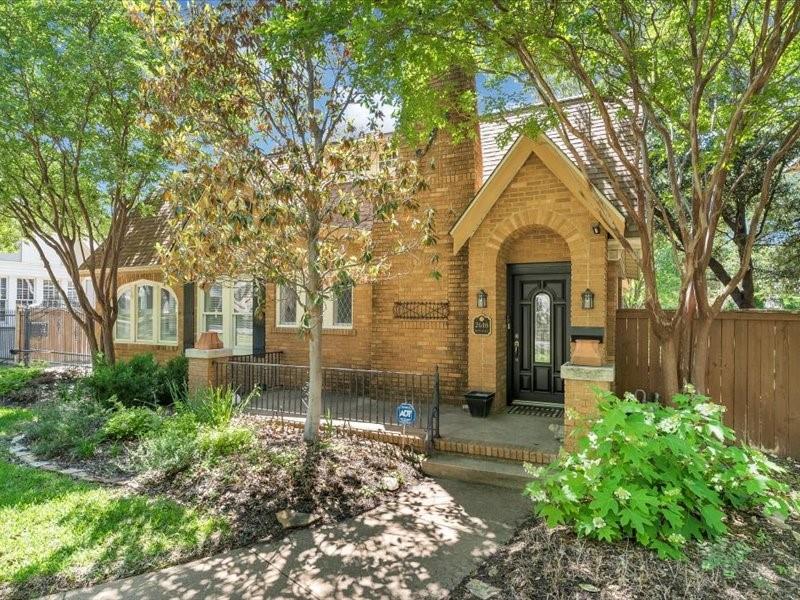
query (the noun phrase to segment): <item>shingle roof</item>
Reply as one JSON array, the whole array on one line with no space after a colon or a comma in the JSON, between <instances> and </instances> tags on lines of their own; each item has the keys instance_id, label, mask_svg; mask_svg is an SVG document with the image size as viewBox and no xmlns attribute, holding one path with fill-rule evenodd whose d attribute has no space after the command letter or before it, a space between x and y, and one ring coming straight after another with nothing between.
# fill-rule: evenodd
<instances>
[{"instance_id":1,"label":"shingle roof","mask_svg":"<svg viewBox=\"0 0 800 600\"><path fill-rule=\"evenodd\" d=\"M160 264L157 254L156 246L158 242L163 242L167 239L168 229L169 206L165 204L158 210L149 215L134 214L129 220L128 231L120 252L120 258L119 267L135 267L156 266ZM81 270L90 270L96 257L99 261L100 253L99 249L81 266Z\"/></svg>"},{"instance_id":2,"label":"shingle roof","mask_svg":"<svg viewBox=\"0 0 800 600\"><path fill-rule=\"evenodd\" d=\"M510 147L518 136L515 131L505 137L502 144L499 139L508 128L519 125L532 114L530 110L521 110L504 114L480 123L480 132L483 168L482 181L485 182L503 158ZM576 127L588 132L591 139L601 150L605 150L604 162L613 166L613 172L629 189L632 184L630 177L614 151L609 147L604 125L599 115L583 99L566 100L563 105L571 121ZM593 185L604 195L624 214L625 212L601 164L594 158L581 140L573 135L569 135L569 140L586 164L588 177ZM576 164L571 151L558 133L552 130L545 133L567 158ZM632 138L627 127L620 123L618 130L627 154L632 157L633 153Z\"/></svg>"}]
</instances>

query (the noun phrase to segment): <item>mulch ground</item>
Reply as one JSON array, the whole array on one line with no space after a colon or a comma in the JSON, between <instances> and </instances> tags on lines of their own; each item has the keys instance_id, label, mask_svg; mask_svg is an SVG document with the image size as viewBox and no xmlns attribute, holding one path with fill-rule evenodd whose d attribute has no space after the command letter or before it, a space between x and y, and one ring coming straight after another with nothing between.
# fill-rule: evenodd
<instances>
[{"instance_id":1,"label":"mulch ground","mask_svg":"<svg viewBox=\"0 0 800 600\"><path fill-rule=\"evenodd\" d=\"M729 535L715 543L688 545L686 559L679 561L659 559L656 554L633 543L608 544L580 538L565 527L551 529L540 519L532 517L523 523L510 541L459 585L449 597L453 600L475 599L467 587L470 580L477 579L499 589L493 599L698 599L762 600L800 598L800 520L792 518L785 524L749 514L731 513L728 517ZM785 478L795 491L800 489L800 464L781 460L789 471Z\"/></svg>"},{"instance_id":2,"label":"mulch ground","mask_svg":"<svg viewBox=\"0 0 800 600\"><path fill-rule=\"evenodd\" d=\"M319 516L317 523L334 522L354 517L391 499L399 489L416 484L422 476L418 468L418 457L393 445L340 434L326 434L319 443L310 445L303 442L301 429L261 419L244 417L257 433L257 449L251 453L229 457L215 465L199 465L168 479L145 482L147 491L169 497L182 504L224 516L231 525L231 536L223 542L225 546L236 546L258 541L269 541L280 537L286 533L274 514L285 509ZM393 490L395 480L400 486Z\"/></svg>"}]
</instances>

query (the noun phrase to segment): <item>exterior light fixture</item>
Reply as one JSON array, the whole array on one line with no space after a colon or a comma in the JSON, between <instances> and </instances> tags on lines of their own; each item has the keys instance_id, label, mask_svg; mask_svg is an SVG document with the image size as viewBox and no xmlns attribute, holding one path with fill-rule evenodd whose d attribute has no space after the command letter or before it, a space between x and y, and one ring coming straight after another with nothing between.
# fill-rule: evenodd
<instances>
[{"instance_id":1,"label":"exterior light fixture","mask_svg":"<svg viewBox=\"0 0 800 600\"><path fill-rule=\"evenodd\" d=\"M485 309L488 305L488 296L485 290L481 289L477 294L477 308Z\"/></svg>"},{"instance_id":2,"label":"exterior light fixture","mask_svg":"<svg viewBox=\"0 0 800 600\"><path fill-rule=\"evenodd\" d=\"M601 227L599 222L596 222L592 224L592 230L595 235L599 235L601 232Z\"/></svg>"},{"instance_id":3,"label":"exterior light fixture","mask_svg":"<svg viewBox=\"0 0 800 600\"><path fill-rule=\"evenodd\" d=\"M582 302L582 308L586 310L593 309L594 307L594 293L588 288L581 294Z\"/></svg>"}]
</instances>

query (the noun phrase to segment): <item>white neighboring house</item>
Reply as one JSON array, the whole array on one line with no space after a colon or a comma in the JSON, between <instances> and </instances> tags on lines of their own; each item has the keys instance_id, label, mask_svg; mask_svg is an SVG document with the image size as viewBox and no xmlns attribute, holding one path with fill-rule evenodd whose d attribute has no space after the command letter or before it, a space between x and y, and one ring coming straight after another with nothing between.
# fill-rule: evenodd
<instances>
[{"instance_id":1,"label":"white neighboring house","mask_svg":"<svg viewBox=\"0 0 800 600\"><path fill-rule=\"evenodd\" d=\"M0 314L8 314L14 312L17 307L34 306L64 306L63 300L35 247L28 241L22 240L18 245L18 251L10 253L0 253ZM56 278L66 291L73 305L78 305L76 292L65 268L58 257L52 250L45 248L47 257Z\"/></svg>"}]
</instances>

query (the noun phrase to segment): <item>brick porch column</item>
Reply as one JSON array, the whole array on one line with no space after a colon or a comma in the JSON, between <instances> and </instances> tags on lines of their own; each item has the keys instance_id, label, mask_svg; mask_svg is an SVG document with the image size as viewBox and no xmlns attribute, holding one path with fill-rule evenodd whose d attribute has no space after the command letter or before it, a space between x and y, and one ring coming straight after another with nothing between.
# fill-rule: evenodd
<instances>
[{"instance_id":1,"label":"brick porch column","mask_svg":"<svg viewBox=\"0 0 800 600\"><path fill-rule=\"evenodd\" d=\"M599 389L607 391L613 389L614 377L614 364L608 364L596 366L578 365L570 362L561 366L561 376L565 384L564 402L565 408L565 437L564 446L569 452L576 448L577 437L588 431L588 422L598 414L597 408L598 400L594 390Z\"/></svg>"},{"instance_id":2,"label":"brick porch column","mask_svg":"<svg viewBox=\"0 0 800 600\"><path fill-rule=\"evenodd\" d=\"M225 348L209 349L187 348L184 353L188 360L188 385L190 394L202 389L219 385L218 376L218 371L219 365L223 365L227 363L232 354L232 349Z\"/></svg>"}]
</instances>

